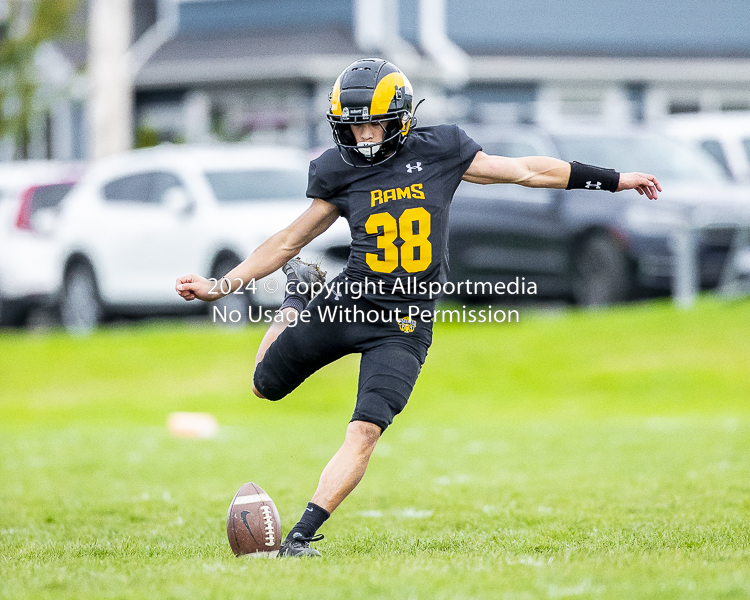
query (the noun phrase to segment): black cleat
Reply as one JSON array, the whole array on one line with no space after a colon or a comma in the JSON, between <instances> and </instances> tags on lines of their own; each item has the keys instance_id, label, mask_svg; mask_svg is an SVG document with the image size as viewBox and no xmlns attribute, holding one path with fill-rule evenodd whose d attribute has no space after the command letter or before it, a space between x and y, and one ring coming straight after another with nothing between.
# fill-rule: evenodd
<instances>
[{"instance_id":1,"label":"black cleat","mask_svg":"<svg viewBox=\"0 0 750 600\"><path fill-rule=\"evenodd\" d=\"M325 537L321 534L311 537L304 537L300 532L295 532L292 540L287 539L281 545L278 555L279 558L286 557L317 557L321 556L320 552L310 547L310 542L316 542L321 540Z\"/></svg>"},{"instance_id":2,"label":"black cleat","mask_svg":"<svg viewBox=\"0 0 750 600\"><path fill-rule=\"evenodd\" d=\"M320 270L318 265L305 262L298 257L289 261L282 267L282 271L287 277L287 292L286 297L296 297L301 299L305 307L312 300L313 291L319 292L325 282L326 273ZM299 283L306 284L297 289Z\"/></svg>"}]
</instances>

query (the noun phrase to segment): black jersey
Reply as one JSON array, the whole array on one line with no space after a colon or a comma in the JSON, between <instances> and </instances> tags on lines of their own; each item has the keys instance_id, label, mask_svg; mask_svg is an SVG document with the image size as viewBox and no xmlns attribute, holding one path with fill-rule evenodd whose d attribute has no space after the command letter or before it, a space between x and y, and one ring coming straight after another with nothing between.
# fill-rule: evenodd
<instances>
[{"instance_id":1,"label":"black jersey","mask_svg":"<svg viewBox=\"0 0 750 600\"><path fill-rule=\"evenodd\" d=\"M481 147L456 126L443 125L433 127L415 128L396 155L382 164L366 168L356 168L345 163L336 148L328 150L310 164L307 197L323 199L334 204L348 221L352 237L351 253L343 275L351 282L371 282L364 289L368 298L391 306L405 301L425 307L430 304L428 288L431 282L445 283L447 275L447 251L449 206L461 179Z\"/></svg>"}]
</instances>

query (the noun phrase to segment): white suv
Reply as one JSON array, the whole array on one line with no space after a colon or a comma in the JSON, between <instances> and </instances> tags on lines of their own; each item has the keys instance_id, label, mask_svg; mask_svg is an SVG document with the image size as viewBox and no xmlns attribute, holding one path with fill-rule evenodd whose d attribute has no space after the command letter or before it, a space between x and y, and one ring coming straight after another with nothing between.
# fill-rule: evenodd
<instances>
[{"instance_id":1,"label":"white suv","mask_svg":"<svg viewBox=\"0 0 750 600\"><path fill-rule=\"evenodd\" d=\"M170 145L130 152L96 162L64 201L56 230L60 250L58 261L60 307L63 324L69 331L87 332L108 316L134 314L183 314L206 310L205 303L183 301L173 289L177 276L193 273L219 278L250 254L257 246L298 217L311 203L305 196L309 156L293 148L237 146L195 147ZM345 264L351 240L348 226L342 218L304 250L303 258L319 261L332 278ZM230 296L222 302L230 309L238 309L247 322L247 305L279 305L286 279L280 271L257 283L255 292Z\"/></svg>"},{"instance_id":2,"label":"white suv","mask_svg":"<svg viewBox=\"0 0 750 600\"><path fill-rule=\"evenodd\" d=\"M663 127L664 132L672 137L696 144L713 156L733 179L740 182L750 182L750 112L727 112L729 113L690 114L671 117L664 122Z\"/></svg>"},{"instance_id":3,"label":"white suv","mask_svg":"<svg viewBox=\"0 0 750 600\"><path fill-rule=\"evenodd\" d=\"M52 304L57 287L57 279L55 269L55 245L51 237L56 213L61 200L71 188L81 169L79 165L51 162L20 161L0 164L0 325L21 326L33 309Z\"/></svg>"}]
</instances>

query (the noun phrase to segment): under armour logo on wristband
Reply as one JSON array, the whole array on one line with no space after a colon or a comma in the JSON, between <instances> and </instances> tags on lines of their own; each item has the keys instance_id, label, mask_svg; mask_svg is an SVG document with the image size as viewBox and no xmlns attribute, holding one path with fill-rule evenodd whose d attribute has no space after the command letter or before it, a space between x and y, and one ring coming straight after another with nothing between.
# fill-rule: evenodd
<instances>
[{"instance_id":1,"label":"under armour logo on wristband","mask_svg":"<svg viewBox=\"0 0 750 600\"><path fill-rule=\"evenodd\" d=\"M569 179L566 189L581 189L617 191L620 174L612 169L607 169L572 161Z\"/></svg>"},{"instance_id":2,"label":"under armour logo on wristband","mask_svg":"<svg viewBox=\"0 0 750 600\"><path fill-rule=\"evenodd\" d=\"M408 172L408 173L412 173L413 170L417 170L419 173L422 169L421 162L416 162L416 166L412 166L409 162L409 164L405 165Z\"/></svg>"}]
</instances>

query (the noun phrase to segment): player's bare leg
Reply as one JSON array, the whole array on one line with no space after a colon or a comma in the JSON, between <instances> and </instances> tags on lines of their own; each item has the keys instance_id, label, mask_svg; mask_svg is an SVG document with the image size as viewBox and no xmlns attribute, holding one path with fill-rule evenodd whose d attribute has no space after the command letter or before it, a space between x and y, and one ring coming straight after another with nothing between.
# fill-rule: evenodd
<instances>
[{"instance_id":1,"label":"player's bare leg","mask_svg":"<svg viewBox=\"0 0 750 600\"><path fill-rule=\"evenodd\" d=\"M325 509L330 515L357 485L361 480L367 468L372 453L382 432L380 427L374 424L362 421L353 421L348 424L344 443L328 463L321 475L318 486L312 498L312 502Z\"/></svg>"},{"instance_id":2,"label":"player's bare leg","mask_svg":"<svg viewBox=\"0 0 750 600\"><path fill-rule=\"evenodd\" d=\"M353 421L348 424L344 443L332 458L322 472L318 486L301 519L290 531L281 547L279 556L310 557L320 556L319 552L309 546L310 542L321 540L323 536L314 536L317 530L348 495L353 491L364 475L373 451L382 432L380 427L372 423L361 421Z\"/></svg>"}]
</instances>

